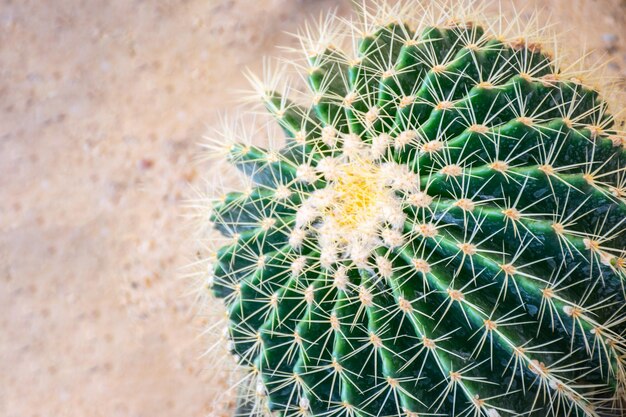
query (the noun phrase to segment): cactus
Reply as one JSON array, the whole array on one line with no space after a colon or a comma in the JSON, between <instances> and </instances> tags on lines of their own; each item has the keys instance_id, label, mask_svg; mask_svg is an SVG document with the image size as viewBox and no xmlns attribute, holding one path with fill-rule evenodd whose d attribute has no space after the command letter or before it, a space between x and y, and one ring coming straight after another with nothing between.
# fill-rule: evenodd
<instances>
[{"instance_id":1,"label":"cactus","mask_svg":"<svg viewBox=\"0 0 626 417\"><path fill-rule=\"evenodd\" d=\"M411 0L403 4L362 7L359 23L327 18L298 35L307 56L304 64L294 61L308 87L299 90L295 82L280 88L281 75L264 83L255 78L259 98L287 137L282 145L273 149L219 139L229 161L251 179L252 185L242 192L230 192L214 202L210 220L227 240L211 259L209 285L227 306L229 347L244 372L244 402L249 413L280 415L339 416L622 416L626 384L625 296L626 262L626 141L606 101L580 73L567 68L554 47L513 31L522 26L517 19L488 19L475 10L476 3L435 2L428 7Z\"/></svg>"}]
</instances>

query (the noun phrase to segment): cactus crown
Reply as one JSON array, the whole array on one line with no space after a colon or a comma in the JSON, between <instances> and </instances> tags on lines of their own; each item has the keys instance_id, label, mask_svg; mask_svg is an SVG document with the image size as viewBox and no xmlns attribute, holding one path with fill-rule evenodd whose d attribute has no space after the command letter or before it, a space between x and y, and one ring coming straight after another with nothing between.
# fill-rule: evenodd
<instances>
[{"instance_id":1,"label":"cactus crown","mask_svg":"<svg viewBox=\"0 0 626 417\"><path fill-rule=\"evenodd\" d=\"M626 158L624 133L617 130L605 100L574 73L562 68L546 46L513 33L520 23L474 17L475 4L435 2L427 7L415 1L393 6L363 7L360 23L323 19L317 29L307 26L299 37L307 57L302 73L309 91L300 91L292 83L280 89L281 76L255 82L260 99L287 136L286 143L276 151L220 138L229 160L253 181L246 192L231 192L214 202L210 220L228 240L211 258L209 285L227 303L229 347L246 373L246 401L253 412L282 415L345 416L622 416L626 384L625 291Z\"/></svg>"}]
</instances>

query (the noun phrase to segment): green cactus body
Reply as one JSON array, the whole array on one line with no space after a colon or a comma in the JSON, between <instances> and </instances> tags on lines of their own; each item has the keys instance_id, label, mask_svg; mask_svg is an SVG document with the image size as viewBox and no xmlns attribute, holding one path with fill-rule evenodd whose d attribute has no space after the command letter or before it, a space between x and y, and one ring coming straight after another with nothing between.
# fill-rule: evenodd
<instances>
[{"instance_id":1,"label":"green cactus body","mask_svg":"<svg viewBox=\"0 0 626 417\"><path fill-rule=\"evenodd\" d=\"M280 415L345 416L622 416L626 380L625 297L626 200L624 140L599 93L561 71L539 44L508 40L467 20L418 26L389 18L361 35L354 58L332 46L308 57L308 81L313 103L297 104L277 91L262 91L266 107L286 133L287 143L277 152L242 143L230 145L228 159L254 181L248 192L230 193L214 204L212 222L230 241L215 254L211 283L214 294L226 300L230 347L249 378L254 411Z\"/></svg>"}]
</instances>

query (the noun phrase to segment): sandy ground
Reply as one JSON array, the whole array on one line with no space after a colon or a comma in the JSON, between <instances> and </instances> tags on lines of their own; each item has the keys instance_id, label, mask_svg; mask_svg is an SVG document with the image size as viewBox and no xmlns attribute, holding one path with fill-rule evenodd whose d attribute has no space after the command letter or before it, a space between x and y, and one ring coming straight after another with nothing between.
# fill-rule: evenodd
<instances>
[{"instance_id":1,"label":"sandy ground","mask_svg":"<svg viewBox=\"0 0 626 417\"><path fill-rule=\"evenodd\" d=\"M349 1L314 0L0 0L0 416L13 417L139 417L227 415L229 404L220 394L227 389L224 378L216 377L212 359L201 355L208 342L200 333L208 323L196 314L190 282L180 278L186 265L194 256L191 228L181 203L211 167L197 162L198 144L209 126L215 125L219 112L233 108L232 91L246 86L242 68L259 69L262 55L277 54L274 45L294 43L283 31L293 31L309 16L336 6L344 16L350 13ZM547 8L569 29L573 40L600 49L615 58L609 69L617 77L626 76L625 25L626 4L622 1L563 0L548 2Z\"/></svg>"}]
</instances>

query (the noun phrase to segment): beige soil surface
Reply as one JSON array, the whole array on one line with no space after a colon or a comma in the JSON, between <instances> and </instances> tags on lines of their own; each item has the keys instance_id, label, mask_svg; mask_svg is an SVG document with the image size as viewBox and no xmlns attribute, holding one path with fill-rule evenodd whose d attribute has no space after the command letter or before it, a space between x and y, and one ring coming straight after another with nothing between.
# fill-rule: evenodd
<instances>
[{"instance_id":1,"label":"beige soil surface","mask_svg":"<svg viewBox=\"0 0 626 417\"><path fill-rule=\"evenodd\" d=\"M242 68L260 69L262 55L278 53L273 46L294 43L284 31L294 31L308 17L337 6L342 15L350 15L350 1L303 0L0 0L0 417L190 417L228 414L229 403L221 395L228 385L209 358L201 356L209 341L200 335L208 320L197 316L189 280L181 279L185 265L193 259L195 250L182 202L191 195L190 184L200 187L210 164L196 162L203 133L218 120L218 112L233 109L232 91L247 86ZM626 5L618 0L564 0L547 2L545 6L570 32L575 42L608 51L616 59L609 69L614 75L625 77Z\"/></svg>"}]
</instances>

